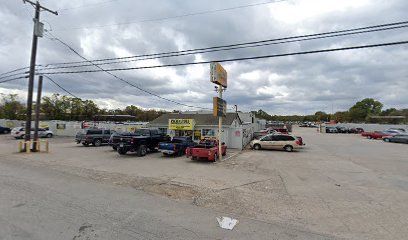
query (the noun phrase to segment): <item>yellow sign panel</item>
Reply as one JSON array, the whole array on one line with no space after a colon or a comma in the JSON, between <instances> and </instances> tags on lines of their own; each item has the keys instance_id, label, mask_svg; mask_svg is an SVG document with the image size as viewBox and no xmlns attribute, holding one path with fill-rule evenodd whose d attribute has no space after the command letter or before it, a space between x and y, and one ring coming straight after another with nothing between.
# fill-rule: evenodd
<instances>
[{"instance_id":1,"label":"yellow sign panel","mask_svg":"<svg viewBox=\"0 0 408 240\"><path fill-rule=\"evenodd\" d=\"M172 130L193 130L195 123L194 119L169 119L169 129Z\"/></svg>"},{"instance_id":2,"label":"yellow sign panel","mask_svg":"<svg viewBox=\"0 0 408 240\"><path fill-rule=\"evenodd\" d=\"M219 117L226 116L227 109L227 105L226 101L218 97L213 97L213 116Z\"/></svg>"},{"instance_id":3,"label":"yellow sign panel","mask_svg":"<svg viewBox=\"0 0 408 240\"><path fill-rule=\"evenodd\" d=\"M210 81L214 83L222 86L226 88L227 88L227 73L225 69L219 63L213 62L210 66Z\"/></svg>"}]
</instances>

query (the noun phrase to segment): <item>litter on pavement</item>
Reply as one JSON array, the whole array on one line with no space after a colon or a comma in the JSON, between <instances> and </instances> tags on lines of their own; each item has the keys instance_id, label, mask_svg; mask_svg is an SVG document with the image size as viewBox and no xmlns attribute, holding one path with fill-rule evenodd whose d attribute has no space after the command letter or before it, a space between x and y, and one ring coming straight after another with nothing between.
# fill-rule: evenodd
<instances>
[{"instance_id":1,"label":"litter on pavement","mask_svg":"<svg viewBox=\"0 0 408 240\"><path fill-rule=\"evenodd\" d=\"M231 230L233 229L235 225L239 222L238 220L227 217L217 217L217 221L218 221L220 227L224 229Z\"/></svg>"}]
</instances>

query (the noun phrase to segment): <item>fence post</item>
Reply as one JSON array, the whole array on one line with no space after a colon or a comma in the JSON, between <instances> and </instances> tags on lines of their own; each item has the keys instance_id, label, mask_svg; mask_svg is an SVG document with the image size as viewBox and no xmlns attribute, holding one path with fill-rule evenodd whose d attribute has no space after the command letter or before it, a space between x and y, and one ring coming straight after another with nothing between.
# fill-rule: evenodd
<instances>
[{"instance_id":1,"label":"fence post","mask_svg":"<svg viewBox=\"0 0 408 240\"><path fill-rule=\"evenodd\" d=\"M25 143L25 147L26 153L30 153L31 149L31 141L26 141Z\"/></svg>"}]
</instances>

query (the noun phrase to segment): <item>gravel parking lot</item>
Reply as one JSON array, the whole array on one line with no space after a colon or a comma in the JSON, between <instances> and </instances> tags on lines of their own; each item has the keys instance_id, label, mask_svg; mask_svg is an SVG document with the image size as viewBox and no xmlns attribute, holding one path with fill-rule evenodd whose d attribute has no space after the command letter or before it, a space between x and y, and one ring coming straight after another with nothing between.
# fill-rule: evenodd
<instances>
[{"instance_id":1,"label":"gravel parking lot","mask_svg":"<svg viewBox=\"0 0 408 240\"><path fill-rule=\"evenodd\" d=\"M51 140L51 152L34 154L16 153L18 142L5 135L0 137L0 160L5 162L10 161L26 164L40 166L80 176L108 184L127 186L205 207L240 216L287 225L332 236L353 239L406 239L408 219L408 145L388 143L376 140L369 140L353 134L322 134L313 129L294 128L294 134L302 137L307 145L302 150L290 153L279 151L229 151L226 160L218 163L198 162L182 157L162 157L160 153L153 153L143 157L132 155L121 156L108 147L85 147L75 144L71 138L55 138Z\"/></svg>"}]
</instances>

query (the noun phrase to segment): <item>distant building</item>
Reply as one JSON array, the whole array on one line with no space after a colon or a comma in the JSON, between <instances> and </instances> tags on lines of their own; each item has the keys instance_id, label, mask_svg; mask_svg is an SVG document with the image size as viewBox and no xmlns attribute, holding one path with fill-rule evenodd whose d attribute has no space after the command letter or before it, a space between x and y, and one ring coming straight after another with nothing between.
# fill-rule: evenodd
<instances>
[{"instance_id":1,"label":"distant building","mask_svg":"<svg viewBox=\"0 0 408 240\"><path fill-rule=\"evenodd\" d=\"M173 136L191 136L196 142L206 137L218 137L218 117L214 117L212 113L208 112L198 111L196 112L170 113L164 114L149 123L148 126L158 128L163 132ZM242 149L252 138L253 132L257 130L253 124L244 124L238 113L232 112L234 113L227 113L226 117L223 117L223 125L222 130L223 132L221 141L226 143L229 148L235 148Z\"/></svg>"}]
</instances>

